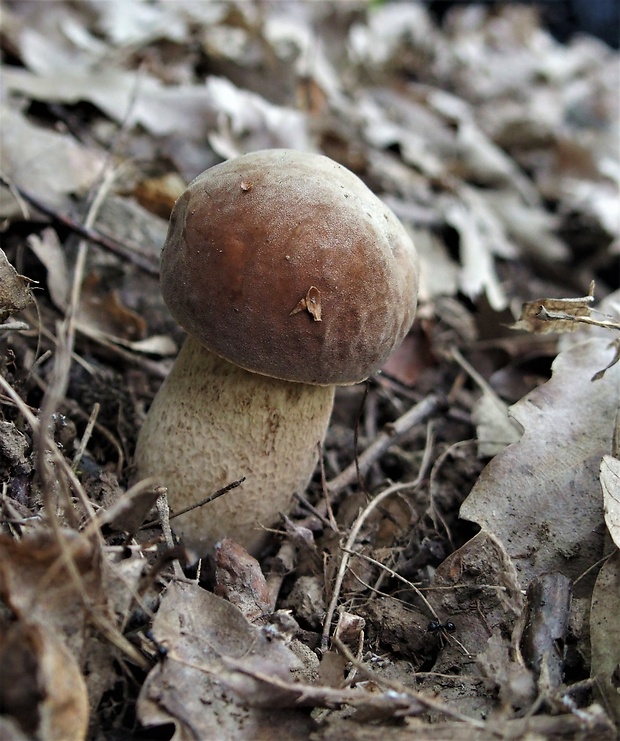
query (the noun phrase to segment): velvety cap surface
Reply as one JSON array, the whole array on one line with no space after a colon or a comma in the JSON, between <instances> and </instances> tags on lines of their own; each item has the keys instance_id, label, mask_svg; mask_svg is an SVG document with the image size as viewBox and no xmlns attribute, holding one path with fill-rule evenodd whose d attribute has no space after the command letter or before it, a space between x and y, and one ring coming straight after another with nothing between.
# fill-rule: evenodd
<instances>
[{"instance_id":1,"label":"velvety cap surface","mask_svg":"<svg viewBox=\"0 0 620 741\"><path fill-rule=\"evenodd\" d=\"M415 314L418 284L416 252L409 237L395 215L353 173L325 156L287 150L265 150L244 155L209 169L193 181L175 206L162 256L161 279L163 297L176 320L214 353L248 370L281 379L316 384L346 384L358 382L378 370L409 329Z\"/></svg>"}]
</instances>

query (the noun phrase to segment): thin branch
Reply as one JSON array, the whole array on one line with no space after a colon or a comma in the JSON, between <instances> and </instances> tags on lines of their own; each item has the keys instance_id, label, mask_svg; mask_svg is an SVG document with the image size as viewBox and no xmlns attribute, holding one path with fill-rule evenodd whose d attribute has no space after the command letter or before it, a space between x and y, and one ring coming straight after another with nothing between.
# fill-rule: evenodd
<instances>
[{"instance_id":1,"label":"thin branch","mask_svg":"<svg viewBox=\"0 0 620 741\"><path fill-rule=\"evenodd\" d=\"M136 245L129 247L107 236L90 226L86 226L67 214L62 213L42 202L37 197L11 182L4 176L0 175L0 183L11 190L14 195L16 194L35 209L54 222L60 224L81 237L111 253L128 260L143 271L156 276L160 273L156 258L141 249Z\"/></svg>"},{"instance_id":2,"label":"thin branch","mask_svg":"<svg viewBox=\"0 0 620 741\"><path fill-rule=\"evenodd\" d=\"M356 481L358 476L358 470L360 476L364 476L372 466L382 457L385 452L415 426L423 422L438 410L440 403L439 397L435 395L430 395L410 409L393 423L387 425L385 430L381 432L369 447L359 457L358 461L351 464L327 484L327 490L331 496L338 494L346 487Z\"/></svg>"}]
</instances>

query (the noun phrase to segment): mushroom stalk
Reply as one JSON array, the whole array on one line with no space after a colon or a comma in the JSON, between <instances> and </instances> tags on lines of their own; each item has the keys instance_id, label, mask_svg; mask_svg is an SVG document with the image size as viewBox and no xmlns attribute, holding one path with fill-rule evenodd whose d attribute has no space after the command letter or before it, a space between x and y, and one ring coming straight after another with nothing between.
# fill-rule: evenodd
<instances>
[{"instance_id":1,"label":"mushroom stalk","mask_svg":"<svg viewBox=\"0 0 620 741\"><path fill-rule=\"evenodd\" d=\"M136 462L140 477L152 476L168 488L168 499L172 511L179 511L201 500L235 480L245 476L246 482L214 501L175 519L175 530L186 544L202 554L224 536L238 540L252 553L257 554L266 541L266 530L277 522L279 512L289 512L293 495L306 489L316 465L319 445L324 439L333 404L334 386L315 386L275 379L249 372L213 354L192 337L187 337L171 372L156 396L139 435L136 452Z\"/></svg>"}]
</instances>

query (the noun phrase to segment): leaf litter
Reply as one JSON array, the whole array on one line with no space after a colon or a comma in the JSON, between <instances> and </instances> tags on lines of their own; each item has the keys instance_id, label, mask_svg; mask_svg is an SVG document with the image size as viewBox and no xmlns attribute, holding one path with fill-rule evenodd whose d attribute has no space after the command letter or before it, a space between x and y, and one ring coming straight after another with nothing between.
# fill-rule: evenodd
<instances>
[{"instance_id":1,"label":"leaf litter","mask_svg":"<svg viewBox=\"0 0 620 741\"><path fill-rule=\"evenodd\" d=\"M548 32L544 7L465 5L436 16L423 3L377 3L11 2L3 1L0 202L3 221L1 418L0 659L11 680L0 688L0 732L10 738L352 738L615 738L620 718L618 635L618 420L620 377L618 326L618 53L586 34L560 44ZM221 159L255 149L284 146L323 152L358 173L397 213L418 244L422 270L419 318L402 348L367 386L340 389L317 476L258 561L227 540L212 559L198 563L173 537L164 493L151 481L134 483L131 465L137 430L183 336L160 299L155 274L170 208L186 182Z\"/></svg>"}]
</instances>

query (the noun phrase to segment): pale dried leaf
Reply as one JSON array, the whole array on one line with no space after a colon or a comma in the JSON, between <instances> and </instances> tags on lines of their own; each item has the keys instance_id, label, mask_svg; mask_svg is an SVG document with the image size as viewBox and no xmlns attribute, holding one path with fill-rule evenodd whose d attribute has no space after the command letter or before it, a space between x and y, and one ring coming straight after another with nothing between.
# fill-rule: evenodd
<instances>
[{"instance_id":1,"label":"pale dried leaf","mask_svg":"<svg viewBox=\"0 0 620 741\"><path fill-rule=\"evenodd\" d=\"M620 460L609 455L603 457L600 468L600 477L603 494L603 500L605 517L605 521L610 534L616 546L620 549Z\"/></svg>"},{"instance_id":2,"label":"pale dried leaf","mask_svg":"<svg viewBox=\"0 0 620 741\"><path fill-rule=\"evenodd\" d=\"M142 45L157 39L167 39L180 43L187 40L188 31L187 26L181 14L170 3L152 4L140 2L125 2L125 0L107 0L94 5L99 15L99 25L113 44L120 46L135 45Z\"/></svg>"},{"instance_id":3,"label":"pale dried leaf","mask_svg":"<svg viewBox=\"0 0 620 741\"><path fill-rule=\"evenodd\" d=\"M104 155L91 148L80 145L73 137L34 125L20 113L5 105L0 108L1 121L0 130L2 157L2 174L24 190L37 196L46 206L63 208L69 204L68 194L82 195L93 186L103 169ZM21 210L13 195L4 188L0 188L0 216L5 217L21 216ZM2 75L10 74L4 69Z\"/></svg>"},{"instance_id":4,"label":"pale dried leaf","mask_svg":"<svg viewBox=\"0 0 620 741\"><path fill-rule=\"evenodd\" d=\"M154 335L141 340L125 343L119 342L119 338L114 338L117 343L125 345L135 352L154 355L158 355L164 357L170 357L175 356L178 352L178 346L169 335Z\"/></svg>"},{"instance_id":5,"label":"pale dried leaf","mask_svg":"<svg viewBox=\"0 0 620 741\"><path fill-rule=\"evenodd\" d=\"M38 100L77 103L83 100L91 102L113 119L129 127L140 125L154 135L165 136L183 132L184 139L203 140L207 136L216 152L226 158L244 151L277 147L307 149L309 144L306 119L301 112L271 104L255 93L240 89L224 78L210 77L204 85L168 86L146 73L136 73L110 67L96 72L80 69L61 75L36 75L21 69L4 69L4 83L7 88L24 94ZM18 162L22 163L28 158L20 157Z\"/></svg>"},{"instance_id":6,"label":"pale dried leaf","mask_svg":"<svg viewBox=\"0 0 620 741\"><path fill-rule=\"evenodd\" d=\"M487 225L483 221L488 212L468 210L462 201L451 200L445 209L445 221L458 232L462 266L460 278L460 289L472 299L476 299L481 293L485 293L492 307L497 311L506 307L507 299L496 272L493 257L493 245L489 242ZM479 199L469 198L473 202L480 204ZM474 192L469 190L470 195Z\"/></svg>"},{"instance_id":7,"label":"pale dried leaf","mask_svg":"<svg viewBox=\"0 0 620 741\"><path fill-rule=\"evenodd\" d=\"M614 555L603 565L596 581L593 594L590 620L591 648L592 652L591 667L591 676L597 679L596 687L602 696L604 705L618 724L620 724L620 551L616 551Z\"/></svg>"},{"instance_id":8,"label":"pale dried leaf","mask_svg":"<svg viewBox=\"0 0 620 741\"><path fill-rule=\"evenodd\" d=\"M478 456L483 457L494 457L509 445L518 441L522 433L522 428L517 421L510 417L508 405L504 402L490 389L484 387L482 395L475 405L472 411L472 419L476 426L476 434L478 441Z\"/></svg>"},{"instance_id":9,"label":"pale dried leaf","mask_svg":"<svg viewBox=\"0 0 620 741\"><path fill-rule=\"evenodd\" d=\"M546 571L557 570L573 578L580 576L603 555L603 510L598 481L598 471L602 457L610 449L620 392L620 366L615 366L599 381L591 382L592 375L609 361L609 343L599 340L591 340L560 354L554 362L552 379L512 406L511 414L526 430L519 442L511 445L489 463L461 508L461 517L477 522L485 531L492 533L502 542L517 569L524 587L536 576ZM585 579L579 587L585 589Z\"/></svg>"},{"instance_id":10,"label":"pale dried leaf","mask_svg":"<svg viewBox=\"0 0 620 741\"><path fill-rule=\"evenodd\" d=\"M552 232L558 227L557 219L544 210L527 205L523 201L515 192L503 190L485 192L486 199L491 205L504 225L509 236L523 248L523 252L527 255L531 255L538 259L549 261L565 261L569 256L567 245Z\"/></svg>"},{"instance_id":11,"label":"pale dried leaf","mask_svg":"<svg viewBox=\"0 0 620 741\"><path fill-rule=\"evenodd\" d=\"M47 228L39 235L33 234L28 237L28 245L47 270L46 284L51 298L55 306L62 311L66 310L71 286L70 278L65 253L55 230Z\"/></svg>"}]
</instances>

